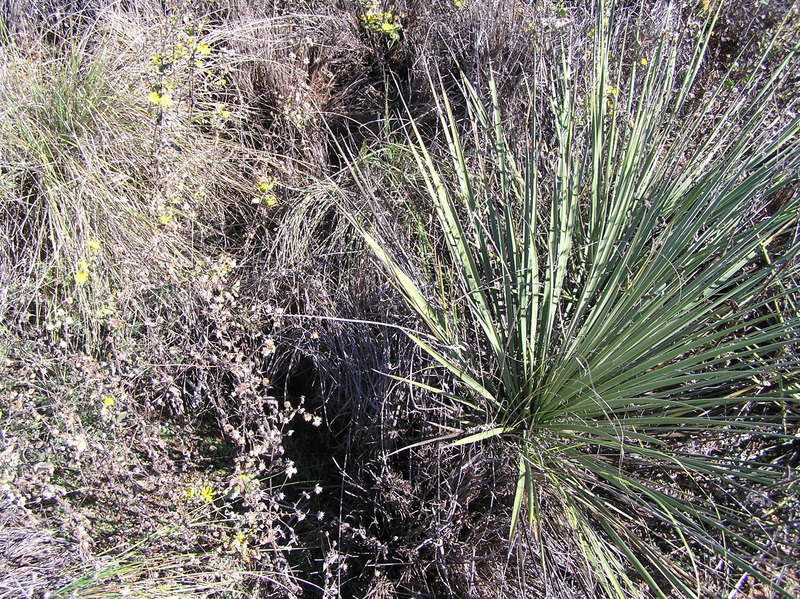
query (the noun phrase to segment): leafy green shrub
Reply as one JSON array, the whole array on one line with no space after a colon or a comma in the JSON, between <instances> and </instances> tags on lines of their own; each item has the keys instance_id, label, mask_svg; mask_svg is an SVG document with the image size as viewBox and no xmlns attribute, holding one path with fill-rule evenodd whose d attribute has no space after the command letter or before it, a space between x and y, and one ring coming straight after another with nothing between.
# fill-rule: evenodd
<instances>
[{"instance_id":1,"label":"leafy green shrub","mask_svg":"<svg viewBox=\"0 0 800 599\"><path fill-rule=\"evenodd\" d=\"M704 92L695 85L716 15L699 26L691 59L682 65L673 15L664 15L660 39L649 54L634 44L630 23L615 20L615 7L597 3L587 52L578 45L541 54L540 61L560 65L556 75L531 81L531 131L521 164L507 139L494 87L489 109L466 80L462 86L469 110L469 147L445 93L439 94L438 107L451 165L439 164L413 121L412 147L436 214L443 249L434 257L438 273L433 282L408 267L388 235L365 231L364 237L409 305L423 321L427 330L411 337L460 384L457 393L444 386L433 391L463 407L465 413L459 446L497 438L511 444L518 454L519 476L511 526L512 536L524 511L536 539L544 520L557 517L579 541L586 560L608 596L637 596L641 582L658 598L673 591L689 596L730 587L743 574L787 593L778 573L793 551L774 541L773 510L795 503L786 457L797 429L798 313L797 173L800 166L800 118L775 127L770 104L783 74L796 65L796 46L769 72L756 63L735 96L722 85Z\"/></svg>"}]
</instances>

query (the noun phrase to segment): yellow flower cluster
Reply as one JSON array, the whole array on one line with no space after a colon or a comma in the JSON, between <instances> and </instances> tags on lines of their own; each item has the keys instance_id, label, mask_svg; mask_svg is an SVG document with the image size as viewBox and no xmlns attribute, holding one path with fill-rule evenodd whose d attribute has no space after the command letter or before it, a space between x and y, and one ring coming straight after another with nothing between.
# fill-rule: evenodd
<instances>
[{"instance_id":1,"label":"yellow flower cluster","mask_svg":"<svg viewBox=\"0 0 800 599\"><path fill-rule=\"evenodd\" d=\"M83 260L78 262L78 266L77 269L73 275L74 279L77 285L82 285L88 282L89 276L89 266L87 261Z\"/></svg>"},{"instance_id":2,"label":"yellow flower cluster","mask_svg":"<svg viewBox=\"0 0 800 599\"><path fill-rule=\"evenodd\" d=\"M366 11L358 17L363 28L370 31L381 33L387 37L392 44L400 40L402 30L401 15L388 11L383 11L377 2L372 2L365 5Z\"/></svg>"},{"instance_id":3,"label":"yellow flower cluster","mask_svg":"<svg viewBox=\"0 0 800 599\"><path fill-rule=\"evenodd\" d=\"M191 36L185 39L185 43L176 43L172 49L171 53L163 54L156 54L150 57L150 61L155 68L155 72L160 79L168 72L174 72L177 64L191 65L193 60L194 67L202 67L204 58L212 55L212 48L208 42L199 42L195 36ZM149 103L162 109L169 109L175 105L175 100L171 92L174 86L160 82L153 86L147 97Z\"/></svg>"},{"instance_id":4,"label":"yellow flower cluster","mask_svg":"<svg viewBox=\"0 0 800 599\"><path fill-rule=\"evenodd\" d=\"M206 485L201 488L199 492L200 498L207 503L211 503L214 498L214 492L211 486Z\"/></svg>"},{"instance_id":5,"label":"yellow flower cluster","mask_svg":"<svg viewBox=\"0 0 800 599\"><path fill-rule=\"evenodd\" d=\"M198 497L206 503L213 503L215 496L215 492L212 486L208 485L206 485L199 487L191 486L184 489L184 496L188 499L193 499L194 497Z\"/></svg>"},{"instance_id":6,"label":"yellow flower cluster","mask_svg":"<svg viewBox=\"0 0 800 599\"><path fill-rule=\"evenodd\" d=\"M90 254L89 259L83 259L78 261L76 270L73 273L73 279L77 285L83 285L87 283L90 277L91 265L94 261L93 257ZM91 239L86 242L86 246L91 254L98 252L101 247L101 242L95 239Z\"/></svg>"},{"instance_id":7,"label":"yellow flower cluster","mask_svg":"<svg viewBox=\"0 0 800 599\"><path fill-rule=\"evenodd\" d=\"M263 175L256 180L256 183L259 193L250 201L254 204L263 204L268 207L276 206L277 202L277 197L274 190L277 184L277 179L274 177Z\"/></svg>"},{"instance_id":8,"label":"yellow flower cluster","mask_svg":"<svg viewBox=\"0 0 800 599\"><path fill-rule=\"evenodd\" d=\"M148 101L152 104L159 107L164 108L171 108L175 103L172 96L169 92L160 93L156 91L151 91L148 95Z\"/></svg>"},{"instance_id":9,"label":"yellow flower cluster","mask_svg":"<svg viewBox=\"0 0 800 599\"><path fill-rule=\"evenodd\" d=\"M215 107L214 115L218 117L223 120L230 118L231 114L229 110L227 104L221 103L217 103Z\"/></svg>"}]
</instances>

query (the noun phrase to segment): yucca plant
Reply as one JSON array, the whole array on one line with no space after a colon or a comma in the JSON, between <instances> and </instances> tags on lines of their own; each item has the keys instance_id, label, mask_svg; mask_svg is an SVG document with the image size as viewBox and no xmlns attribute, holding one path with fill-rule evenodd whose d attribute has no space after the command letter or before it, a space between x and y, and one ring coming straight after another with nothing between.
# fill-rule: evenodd
<instances>
[{"instance_id":1,"label":"yucca plant","mask_svg":"<svg viewBox=\"0 0 800 599\"><path fill-rule=\"evenodd\" d=\"M509 442L518 454L519 476L511 524L512 538L523 513L535 533L548 514L540 512L543 496L558 498L566 520L605 594L618 597L639 596L642 583L657 597L730 591L745 576L790 595L789 572L780 580L766 564L784 565L787 549L772 540L777 525L748 498L792 502L793 482L774 451L790 445L797 430L800 316L797 309L800 118L776 127L771 103L782 76L795 66L796 46L777 59L774 44L732 95L730 73L701 91L698 81L715 20L713 13L698 28L690 59L681 61L673 14L665 13L662 33L650 55L639 54L634 25L617 19L615 7L597 3L589 52L565 46L555 58L557 75L530 84L532 110L549 103L550 115L533 115L527 152L519 159L507 137L495 88L486 103L465 80L470 145L443 89L438 95L438 108L451 164L438 162L415 122L410 122L410 143L439 223L434 233L442 238L438 281L427 282L409 268L389 239L365 225L364 237L426 329L412 338L460 384L459 391L423 387L456 401L467 416L459 445L493 440ZM538 123L549 122L549 137Z\"/></svg>"}]
</instances>

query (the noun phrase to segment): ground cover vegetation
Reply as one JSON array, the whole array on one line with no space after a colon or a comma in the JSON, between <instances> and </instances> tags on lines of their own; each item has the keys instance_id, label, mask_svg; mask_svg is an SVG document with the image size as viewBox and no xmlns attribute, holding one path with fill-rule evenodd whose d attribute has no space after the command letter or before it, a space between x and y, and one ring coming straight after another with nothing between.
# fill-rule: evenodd
<instances>
[{"instance_id":1,"label":"ground cover vegetation","mask_svg":"<svg viewBox=\"0 0 800 599\"><path fill-rule=\"evenodd\" d=\"M775 597L800 595L798 287L800 138L797 7L787 2L435 2L111 1L13 0L0 14L0 597Z\"/></svg>"}]
</instances>

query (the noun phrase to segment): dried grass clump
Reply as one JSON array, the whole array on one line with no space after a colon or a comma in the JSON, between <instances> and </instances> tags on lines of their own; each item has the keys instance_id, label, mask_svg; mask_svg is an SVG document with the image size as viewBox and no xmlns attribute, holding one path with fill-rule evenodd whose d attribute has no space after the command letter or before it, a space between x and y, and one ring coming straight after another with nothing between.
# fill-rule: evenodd
<instances>
[{"instance_id":1,"label":"dried grass clump","mask_svg":"<svg viewBox=\"0 0 800 599\"><path fill-rule=\"evenodd\" d=\"M52 531L45 528L29 512L12 501L4 487L4 493L0 497L0 546L3 550L0 556L0 597L7 599L38 596L53 588L57 588L70 582L66 574L80 563L80 557L74 545L59 537Z\"/></svg>"},{"instance_id":2,"label":"dried grass clump","mask_svg":"<svg viewBox=\"0 0 800 599\"><path fill-rule=\"evenodd\" d=\"M217 134L199 135L187 126L186 111L208 108L192 94L195 75L178 73L170 84L179 87L170 93L177 104L173 109L152 104L147 97L163 84L151 63L157 41L147 48L146 25L115 12L63 45L53 46L43 38L17 39L5 48L1 66L5 82L0 107L2 114L5 197L2 205L3 275L8 284L1 308L18 327L47 327L54 343L84 344L87 349L98 350L111 330L122 329L131 335L166 311L184 316L181 320L191 329L191 302L182 285L212 240L216 242L239 217L253 184L241 167L231 162L233 149ZM59 310L72 319L65 329ZM249 157L239 152L238 161Z\"/></svg>"},{"instance_id":3,"label":"dried grass clump","mask_svg":"<svg viewBox=\"0 0 800 599\"><path fill-rule=\"evenodd\" d=\"M49 590L85 596L128 588L155 597L169 596L169 588L196 597L215 596L223 590L243 595L262 588L263 593L300 591L285 553L296 541L291 522L299 506L286 501L278 491L292 475L283 459L279 424L273 422L270 437L259 446L231 441L214 421L193 420L191 427L155 417L141 403L140 391L124 373L115 374L114 366L79 354L44 355L41 347L33 343L6 346L0 391L4 448L0 468L4 501L11 503L36 531L33 542L55 535L62 540L49 546L54 555L46 567L27 552L36 548L19 533L20 524L3 527L11 578L20 580L40 568ZM160 590L152 585L154 577L162 581Z\"/></svg>"},{"instance_id":4,"label":"dried grass clump","mask_svg":"<svg viewBox=\"0 0 800 599\"><path fill-rule=\"evenodd\" d=\"M224 54L202 22L114 5L105 9L74 37L53 40L47 31L14 32L6 44L0 65L5 83L0 98L3 162L0 263L3 358L4 484L17 503L62 530L83 561L59 573L75 596L126 589L143 596L210 596L221 591L299 593L285 550L296 543L292 519L303 504L283 498L278 490L294 473L282 456L282 427L299 413L278 406L263 368L277 349L267 333L276 327L272 306L244 307L238 301L236 252L245 257L257 236L270 226L283 192L260 183L279 160L255 148L244 149L232 133L244 109L221 100ZM148 581L154 576L170 582L159 588Z\"/></svg>"}]
</instances>

